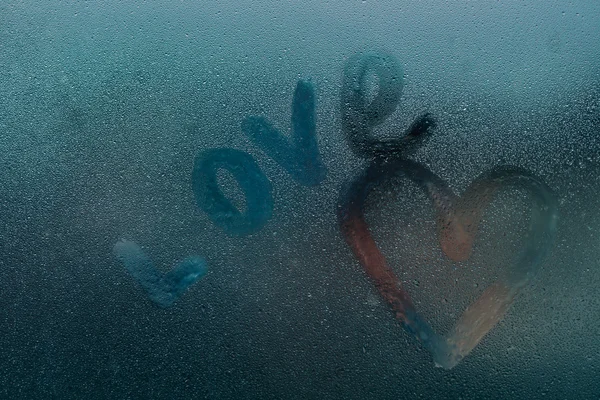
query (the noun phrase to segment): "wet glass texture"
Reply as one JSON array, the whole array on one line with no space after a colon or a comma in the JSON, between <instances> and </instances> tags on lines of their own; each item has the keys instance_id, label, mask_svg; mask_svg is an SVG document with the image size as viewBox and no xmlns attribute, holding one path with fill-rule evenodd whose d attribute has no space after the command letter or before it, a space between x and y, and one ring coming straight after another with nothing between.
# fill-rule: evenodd
<instances>
[{"instance_id":1,"label":"wet glass texture","mask_svg":"<svg viewBox=\"0 0 600 400\"><path fill-rule=\"evenodd\" d=\"M595 1L286 1L4 1L0 4L0 399L600 399L600 3Z\"/></svg>"}]
</instances>

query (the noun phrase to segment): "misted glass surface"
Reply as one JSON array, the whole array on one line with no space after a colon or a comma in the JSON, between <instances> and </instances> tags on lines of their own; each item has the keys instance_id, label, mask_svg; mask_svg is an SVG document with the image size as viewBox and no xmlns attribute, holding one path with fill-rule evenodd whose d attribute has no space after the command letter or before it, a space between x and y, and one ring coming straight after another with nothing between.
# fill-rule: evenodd
<instances>
[{"instance_id":1,"label":"misted glass surface","mask_svg":"<svg viewBox=\"0 0 600 400\"><path fill-rule=\"evenodd\" d=\"M7 1L0 3L0 399L591 399L600 397L600 5L593 1L267 1Z\"/></svg>"}]
</instances>

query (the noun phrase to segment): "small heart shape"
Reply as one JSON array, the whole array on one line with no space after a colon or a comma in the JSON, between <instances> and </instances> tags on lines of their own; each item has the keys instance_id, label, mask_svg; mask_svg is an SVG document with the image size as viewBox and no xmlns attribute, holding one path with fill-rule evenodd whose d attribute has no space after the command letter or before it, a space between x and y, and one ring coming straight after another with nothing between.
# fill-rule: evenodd
<instances>
[{"instance_id":1,"label":"small heart shape","mask_svg":"<svg viewBox=\"0 0 600 400\"><path fill-rule=\"evenodd\" d=\"M392 160L376 159L342 191L338 206L338 214L342 234L383 298L388 302L403 326L421 342L432 354L436 365L449 369L457 365L502 318L514 300L520 289L524 287L535 273L545 255L551 247L556 229L558 201L552 192L543 182L527 171L516 167L498 167L478 177L469 187L461 197L456 196L445 182L423 165L413 161L397 158ZM508 186L514 186L527 190L534 200L532 210L529 232L523 251L515 265L505 271L505 275L485 290L479 298L467 308L450 332L444 336L437 334L417 312L407 292L402 289L400 281L387 263L372 236L363 215L364 206L369 194L373 189L394 177L402 175L417 183L432 201L437 214L437 223L441 247L445 254L454 261L463 261L469 258L483 212L497 191Z\"/></svg>"},{"instance_id":2,"label":"small heart shape","mask_svg":"<svg viewBox=\"0 0 600 400\"><path fill-rule=\"evenodd\" d=\"M152 301L158 305L165 308L170 306L186 292L187 288L207 273L206 263L202 258L195 256L190 257L180 262L170 271L164 274L157 270L149 258L135 242L125 240L121 240L115 244L113 251L117 258L121 260L130 274L138 281L145 290Z\"/></svg>"}]
</instances>

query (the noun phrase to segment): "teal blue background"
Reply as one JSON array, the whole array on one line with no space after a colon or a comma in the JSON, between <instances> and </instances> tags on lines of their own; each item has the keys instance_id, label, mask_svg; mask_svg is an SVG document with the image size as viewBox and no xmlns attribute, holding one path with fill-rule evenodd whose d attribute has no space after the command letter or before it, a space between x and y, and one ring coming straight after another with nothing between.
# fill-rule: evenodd
<instances>
[{"instance_id":1,"label":"teal blue background","mask_svg":"<svg viewBox=\"0 0 600 400\"><path fill-rule=\"evenodd\" d=\"M599 398L600 392L600 122L600 4L588 1L561 2L321 1L286 2L272 1L66 1L40 2L6 0L0 6L0 398L13 399L251 399L546 398ZM399 110L375 132L383 137L402 133L421 112L430 111L439 124L429 144L414 155L460 192L481 172L504 162L532 170L556 191L561 204L557 243L532 286L525 289L506 316L459 366L449 372L434 367L428 354L400 328L339 235L334 209L341 184L359 171L364 162L351 155L340 129L340 87L344 62L356 52L381 49L399 58L406 77ZM472 260L457 265L444 258L437 243L433 211L416 188L408 184L402 192L380 190L366 214L378 242L423 315L440 331L448 330L465 307L493 281L518 246L526 221L527 199L515 192L501 195L486 213ZM194 158L202 150L224 146L246 151L254 156L274 187L274 215L262 231L244 238L227 237L196 205L190 181ZM316 89L318 145L329 175L321 185L310 189L297 184L242 133L241 122L249 115L265 116L280 132L289 132L292 95L298 79L309 79ZM162 272L194 253L206 259L210 271L169 309L155 306L111 251L121 237L137 242ZM221 175L222 189L243 206L241 192L230 175Z\"/></svg>"}]
</instances>

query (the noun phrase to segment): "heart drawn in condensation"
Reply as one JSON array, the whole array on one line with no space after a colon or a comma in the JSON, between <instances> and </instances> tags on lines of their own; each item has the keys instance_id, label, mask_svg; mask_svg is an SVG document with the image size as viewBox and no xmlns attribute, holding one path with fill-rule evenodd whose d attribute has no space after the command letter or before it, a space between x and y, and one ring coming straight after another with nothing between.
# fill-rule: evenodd
<instances>
[{"instance_id":1,"label":"heart drawn in condensation","mask_svg":"<svg viewBox=\"0 0 600 400\"><path fill-rule=\"evenodd\" d=\"M406 159L395 159L391 160L375 159L364 171L349 183L341 195L338 207L338 214L342 234L381 295L390 305L403 326L421 342L431 353L436 365L449 369L457 365L503 317L519 292L529 281L535 273L552 244L556 229L558 206L556 198L546 184L526 170L511 166L498 167L477 177L461 196L456 196L445 182L423 165ZM365 202L373 189L397 176L405 176L420 186L431 200L436 211L439 239L442 250L452 261L463 261L469 258L483 212L497 191L507 187L517 187L526 190L532 199L532 204L529 231L521 253L516 262L504 271L504 275L485 290L475 302L468 306L451 331L444 336L434 332L429 323L418 314L408 294L402 287L399 279L388 265L372 236L363 215Z\"/></svg>"}]
</instances>

